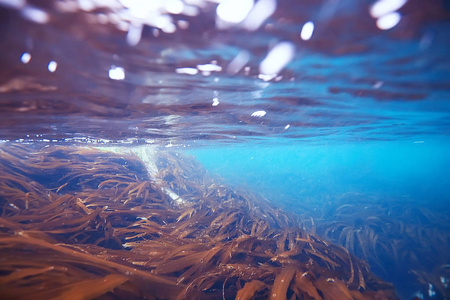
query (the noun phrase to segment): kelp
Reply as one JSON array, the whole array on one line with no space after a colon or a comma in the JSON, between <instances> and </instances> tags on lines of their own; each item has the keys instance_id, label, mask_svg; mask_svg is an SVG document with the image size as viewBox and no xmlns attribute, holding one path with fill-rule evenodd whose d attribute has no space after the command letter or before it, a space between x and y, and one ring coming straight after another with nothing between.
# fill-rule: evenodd
<instances>
[{"instance_id":1,"label":"kelp","mask_svg":"<svg viewBox=\"0 0 450 300\"><path fill-rule=\"evenodd\" d=\"M140 160L131 154L116 154L91 148L56 147L34 147L23 145L3 145L0 149L0 288L6 297L12 299L49 299L53 298L90 299L296 299L396 299L393 287L374 276L366 264L344 248L327 242L314 233L305 231L298 217L275 208L266 201L248 193L230 189L211 176L193 159L174 152L158 152L156 159L158 174L150 174Z\"/></svg>"},{"instance_id":2,"label":"kelp","mask_svg":"<svg viewBox=\"0 0 450 300\"><path fill-rule=\"evenodd\" d=\"M236 296L236 300L249 300L255 297L256 293L265 289L267 285L263 282L258 280L251 280L253 281L246 282L243 288L242 288L238 291Z\"/></svg>"}]
</instances>

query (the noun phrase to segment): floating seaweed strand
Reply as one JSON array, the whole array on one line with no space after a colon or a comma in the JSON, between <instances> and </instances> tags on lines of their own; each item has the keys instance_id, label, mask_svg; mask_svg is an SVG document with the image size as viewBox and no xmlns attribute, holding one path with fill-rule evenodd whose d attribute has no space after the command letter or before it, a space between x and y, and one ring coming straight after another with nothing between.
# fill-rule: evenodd
<instances>
[{"instance_id":1,"label":"floating seaweed strand","mask_svg":"<svg viewBox=\"0 0 450 300\"><path fill-rule=\"evenodd\" d=\"M318 299L396 299L392 286L380 280L371 274L366 264L341 247L328 243L315 234L302 230L300 220L245 192L238 192L218 183L194 160L177 153L159 152L157 158L158 174L152 179L138 157L86 148L56 147L34 147L23 145L2 145L0 151L0 288L7 298L24 299L32 295L33 299L67 298L76 299L143 299Z\"/></svg>"}]
</instances>

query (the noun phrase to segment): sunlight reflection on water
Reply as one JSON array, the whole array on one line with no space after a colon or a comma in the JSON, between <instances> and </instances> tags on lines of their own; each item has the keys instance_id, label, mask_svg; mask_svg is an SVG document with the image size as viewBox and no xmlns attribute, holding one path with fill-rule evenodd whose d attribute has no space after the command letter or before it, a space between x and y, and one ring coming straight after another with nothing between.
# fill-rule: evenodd
<instances>
[{"instance_id":1,"label":"sunlight reflection on water","mask_svg":"<svg viewBox=\"0 0 450 300\"><path fill-rule=\"evenodd\" d=\"M37 135L48 140L92 140L172 142L182 143L192 140L223 140L256 139L266 137L302 139L327 136L337 140L386 139L409 138L420 133L420 123L403 113L419 109L431 132L439 134L445 130L446 123L437 122L436 110L448 112L448 105L436 99L446 99L448 85L443 80L448 73L448 42L444 38L445 26L426 28L435 21L447 19L448 12L437 4L429 4L426 9L417 1L378 1L350 6L340 0L333 4L305 2L301 5L285 1L262 0L256 1L136 1L66 0L40 7L32 1L14 2L2 0L0 4L11 27L22 33L3 36L4 44L11 45L2 57L6 81L1 84L4 112L2 136L5 140L24 139ZM32 8L43 12L49 17L42 22L23 15L23 11ZM24 92L36 96L18 103L9 101L9 93ZM265 111L265 118L252 118L252 113ZM226 19L235 11L242 13L238 19ZM24 117L29 121L29 127L19 123ZM222 28L217 19L229 24ZM44 122L54 123L51 131ZM41 116L46 110L50 117Z\"/></svg>"}]
</instances>

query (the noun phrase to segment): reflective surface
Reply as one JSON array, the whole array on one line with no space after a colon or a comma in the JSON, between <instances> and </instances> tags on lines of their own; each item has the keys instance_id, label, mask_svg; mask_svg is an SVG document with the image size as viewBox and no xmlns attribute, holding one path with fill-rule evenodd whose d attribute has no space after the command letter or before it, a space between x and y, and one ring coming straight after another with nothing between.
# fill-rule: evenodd
<instances>
[{"instance_id":1,"label":"reflective surface","mask_svg":"<svg viewBox=\"0 0 450 300\"><path fill-rule=\"evenodd\" d=\"M449 77L448 7L441 1L422 2L414 1L365 3L358 1L302 1L259 1L246 4L256 12L246 14L245 2L227 0L220 5L207 1L178 1L142 3L87 1L57 1L44 6L40 3L12 4L2 0L1 63L0 101L2 106L0 138L4 140L53 140L130 141L187 145L212 139L227 142L254 140L269 142L276 137L278 143L290 140L341 141L415 139L421 140L424 135L447 135L449 131L448 117ZM402 19L387 31L379 28L380 17L397 13ZM227 7L233 7L243 15L243 21L233 20Z\"/></svg>"}]
</instances>

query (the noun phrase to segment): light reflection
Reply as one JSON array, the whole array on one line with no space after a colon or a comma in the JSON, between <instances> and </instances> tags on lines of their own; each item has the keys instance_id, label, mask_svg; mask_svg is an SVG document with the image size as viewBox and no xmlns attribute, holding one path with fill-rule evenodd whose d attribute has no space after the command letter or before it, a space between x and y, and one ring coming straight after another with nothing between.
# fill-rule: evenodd
<instances>
[{"instance_id":1,"label":"light reflection","mask_svg":"<svg viewBox=\"0 0 450 300\"><path fill-rule=\"evenodd\" d=\"M177 24L180 29L187 29L189 26L189 22L185 20L179 20L178 19Z\"/></svg>"},{"instance_id":2,"label":"light reflection","mask_svg":"<svg viewBox=\"0 0 450 300\"><path fill-rule=\"evenodd\" d=\"M218 17L225 22L232 23L236 24L242 22L247 16L252 8L254 4L254 0L223 0L218 6L216 12Z\"/></svg>"},{"instance_id":3,"label":"light reflection","mask_svg":"<svg viewBox=\"0 0 450 300\"><path fill-rule=\"evenodd\" d=\"M30 62L31 58L31 54L26 52L24 52L21 57L20 59L22 63L26 64Z\"/></svg>"},{"instance_id":4,"label":"light reflection","mask_svg":"<svg viewBox=\"0 0 450 300\"><path fill-rule=\"evenodd\" d=\"M428 296L431 298L435 296L436 294L435 289L434 291L434 286L432 284L428 283Z\"/></svg>"},{"instance_id":5,"label":"light reflection","mask_svg":"<svg viewBox=\"0 0 450 300\"><path fill-rule=\"evenodd\" d=\"M187 29L189 24L185 21L178 22L171 17L172 14L183 14L187 16L195 16L199 14L199 8L204 7L208 1L206 0L193 1L171 0L121 0L117 1L99 0L79 0L75 1L65 0L59 0L55 6L58 10L65 12L76 12L77 10L90 11L98 9L106 8L112 12L107 14L99 13L95 20L100 24L114 24L119 30L128 31L127 38L127 43L131 46L137 45L140 41L142 32L144 26L156 27L166 33L174 33L178 26L183 29ZM159 32L153 31L154 36L158 36Z\"/></svg>"},{"instance_id":6,"label":"light reflection","mask_svg":"<svg viewBox=\"0 0 450 300\"><path fill-rule=\"evenodd\" d=\"M128 45L133 46L137 45L140 42L142 33L143 25L141 24L131 24L129 27L128 32L126 38Z\"/></svg>"},{"instance_id":7,"label":"light reflection","mask_svg":"<svg viewBox=\"0 0 450 300\"><path fill-rule=\"evenodd\" d=\"M240 51L236 57L228 64L226 72L233 75L238 73L248 62L250 58L250 56L249 52L245 51Z\"/></svg>"},{"instance_id":8,"label":"light reflection","mask_svg":"<svg viewBox=\"0 0 450 300\"><path fill-rule=\"evenodd\" d=\"M108 73L109 78L115 80L124 80L125 78L125 72L123 68L121 67L111 66L111 67Z\"/></svg>"},{"instance_id":9,"label":"light reflection","mask_svg":"<svg viewBox=\"0 0 450 300\"><path fill-rule=\"evenodd\" d=\"M369 11L372 17L377 19L376 24L379 29L384 30L388 30L394 27L399 23L401 19L401 15L396 11L400 8L407 3L407 0L379 0L372 5Z\"/></svg>"},{"instance_id":10,"label":"light reflection","mask_svg":"<svg viewBox=\"0 0 450 300\"><path fill-rule=\"evenodd\" d=\"M183 2L179 0L167 0L165 4L165 8L167 11L168 12L174 14L180 14L182 11L183 13L184 6Z\"/></svg>"},{"instance_id":11,"label":"light reflection","mask_svg":"<svg viewBox=\"0 0 450 300\"><path fill-rule=\"evenodd\" d=\"M266 115L266 111L262 110L258 111L256 111L251 114L252 117L262 117Z\"/></svg>"},{"instance_id":12,"label":"light reflection","mask_svg":"<svg viewBox=\"0 0 450 300\"><path fill-rule=\"evenodd\" d=\"M222 71L222 67L218 65L214 64L204 64L202 65L197 65L197 69L202 72L218 72Z\"/></svg>"},{"instance_id":13,"label":"light reflection","mask_svg":"<svg viewBox=\"0 0 450 300\"><path fill-rule=\"evenodd\" d=\"M172 23L172 19L170 16L164 15L160 15L153 18L152 24L149 24L157 27L167 33L173 33L175 30L176 29L174 24Z\"/></svg>"},{"instance_id":14,"label":"light reflection","mask_svg":"<svg viewBox=\"0 0 450 300\"><path fill-rule=\"evenodd\" d=\"M26 5L21 11L22 16L27 19L33 22L43 24L48 22L50 18L48 14L44 11L35 7L28 5Z\"/></svg>"},{"instance_id":15,"label":"light reflection","mask_svg":"<svg viewBox=\"0 0 450 300\"><path fill-rule=\"evenodd\" d=\"M194 75L198 74L198 69L194 68L177 68L175 71L177 72L175 73L182 74Z\"/></svg>"},{"instance_id":16,"label":"light reflection","mask_svg":"<svg viewBox=\"0 0 450 300\"><path fill-rule=\"evenodd\" d=\"M168 23L160 29L166 33L174 33L176 30L176 26L172 23Z\"/></svg>"},{"instance_id":17,"label":"light reflection","mask_svg":"<svg viewBox=\"0 0 450 300\"><path fill-rule=\"evenodd\" d=\"M159 8L158 7L159 5L158 1L136 0L120 0L121 4L127 8L128 10L127 12L133 17L140 19L143 19L149 16L150 12L154 11Z\"/></svg>"},{"instance_id":18,"label":"light reflection","mask_svg":"<svg viewBox=\"0 0 450 300\"><path fill-rule=\"evenodd\" d=\"M248 30L251 31L257 30L264 22L268 18L275 12L276 8L276 0L259 0L254 6L251 10L243 23L243 27Z\"/></svg>"},{"instance_id":19,"label":"light reflection","mask_svg":"<svg viewBox=\"0 0 450 300\"><path fill-rule=\"evenodd\" d=\"M198 7L194 6L186 5L183 10L183 14L187 16L197 16L199 13L200 12Z\"/></svg>"},{"instance_id":20,"label":"light reflection","mask_svg":"<svg viewBox=\"0 0 450 300\"><path fill-rule=\"evenodd\" d=\"M278 74L293 58L295 54L295 48L293 44L289 42L281 42L274 46L270 51L265 59L261 62L260 67L260 73L265 75L269 75Z\"/></svg>"},{"instance_id":21,"label":"light reflection","mask_svg":"<svg viewBox=\"0 0 450 300\"><path fill-rule=\"evenodd\" d=\"M399 9L405 4L407 3L407 0L379 0L372 5L370 9L370 13L373 18L379 18L383 16L398 10Z\"/></svg>"},{"instance_id":22,"label":"light reflection","mask_svg":"<svg viewBox=\"0 0 450 300\"><path fill-rule=\"evenodd\" d=\"M382 87L384 83L383 81L377 81L373 86L374 89L378 89Z\"/></svg>"},{"instance_id":23,"label":"light reflection","mask_svg":"<svg viewBox=\"0 0 450 300\"><path fill-rule=\"evenodd\" d=\"M75 1L74 1L61 0L54 3L55 8L62 12L67 13L72 13L77 11L80 9L80 5Z\"/></svg>"},{"instance_id":24,"label":"light reflection","mask_svg":"<svg viewBox=\"0 0 450 300\"><path fill-rule=\"evenodd\" d=\"M264 81L269 81L276 77L276 74L260 74L259 73L258 78Z\"/></svg>"},{"instance_id":25,"label":"light reflection","mask_svg":"<svg viewBox=\"0 0 450 300\"><path fill-rule=\"evenodd\" d=\"M24 0L0 0L0 5L11 8L16 9L21 9L26 5L26 1Z\"/></svg>"},{"instance_id":26,"label":"light reflection","mask_svg":"<svg viewBox=\"0 0 450 300\"><path fill-rule=\"evenodd\" d=\"M312 36L314 29L314 23L310 21L306 23L305 23L302 28L301 34L301 38L304 40L309 40Z\"/></svg>"},{"instance_id":27,"label":"light reflection","mask_svg":"<svg viewBox=\"0 0 450 300\"><path fill-rule=\"evenodd\" d=\"M47 67L49 72L53 72L52 73L56 71L57 67L57 62L53 61L50 61Z\"/></svg>"},{"instance_id":28,"label":"light reflection","mask_svg":"<svg viewBox=\"0 0 450 300\"><path fill-rule=\"evenodd\" d=\"M116 24L117 29L121 30L122 31L127 32L129 30L130 24L128 22L121 20Z\"/></svg>"},{"instance_id":29,"label":"light reflection","mask_svg":"<svg viewBox=\"0 0 450 300\"><path fill-rule=\"evenodd\" d=\"M217 97L213 98L213 101L212 106L218 106L220 102L219 101Z\"/></svg>"},{"instance_id":30,"label":"light reflection","mask_svg":"<svg viewBox=\"0 0 450 300\"><path fill-rule=\"evenodd\" d=\"M106 25L108 22L108 16L104 15L106 14L99 13L98 15L97 13L97 19L100 24Z\"/></svg>"},{"instance_id":31,"label":"light reflection","mask_svg":"<svg viewBox=\"0 0 450 300\"><path fill-rule=\"evenodd\" d=\"M85 11L93 11L91 10L95 9L95 5L92 1L88 0L78 0L78 4L80 8L81 9Z\"/></svg>"},{"instance_id":32,"label":"light reflection","mask_svg":"<svg viewBox=\"0 0 450 300\"><path fill-rule=\"evenodd\" d=\"M396 12L394 12L384 15L377 20L376 24L379 29L384 30L388 30L394 27L400 22L401 18L401 17L400 13Z\"/></svg>"}]
</instances>

